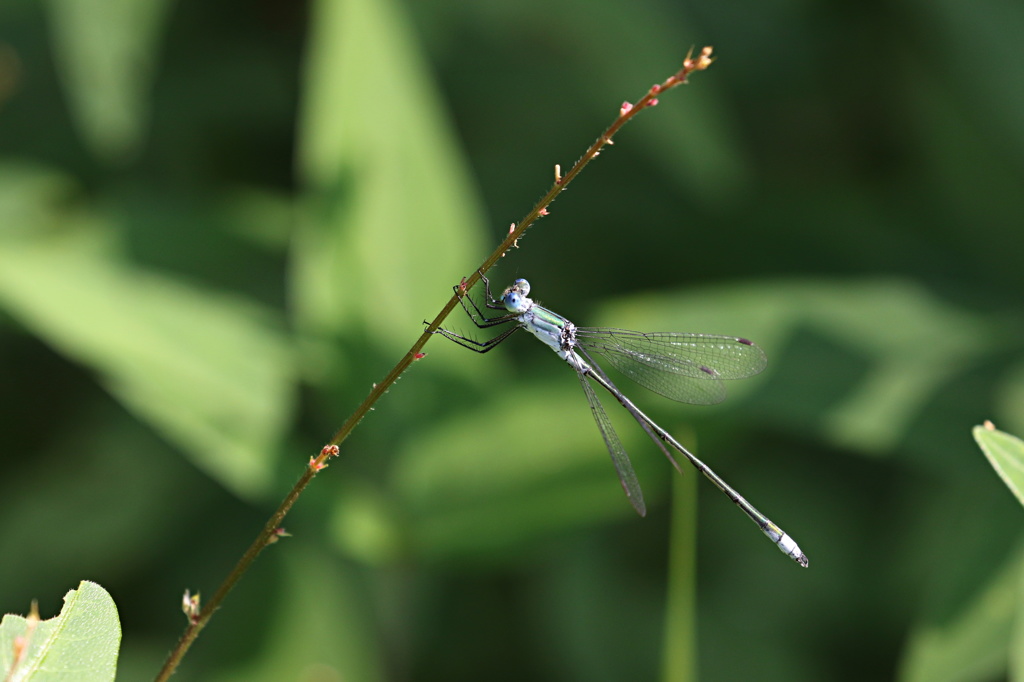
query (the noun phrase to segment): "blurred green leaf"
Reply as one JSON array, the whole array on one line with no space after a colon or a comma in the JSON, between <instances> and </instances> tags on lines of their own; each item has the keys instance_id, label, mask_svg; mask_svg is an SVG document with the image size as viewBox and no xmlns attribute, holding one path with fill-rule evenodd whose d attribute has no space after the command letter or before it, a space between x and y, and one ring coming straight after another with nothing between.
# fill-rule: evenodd
<instances>
[{"instance_id":1,"label":"blurred green leaf","mask_svg":"<svg viewBox=\"0 0 1024 682\"><path fill-rule=\"evenodd\" d=\"M0 163L0 239L7 240L21 236L37 237L40 233L58 229L59 217L54 209L74 196L77 189L76 183L66 175L44 166L25 163L7 163Z\"/></svg>"},{"instance_id":2,"label":"blurred green leaf","mask_svg":"<svg viewBox=\"0 0 1024 682\"><path fill-rule=\"evenodd\" d=\"M468 275L483 255L479 239L482 210L424 62L401 10L392 0L321 1L314 4L310 46L307 56L304 110L300 123L299 172L308 192L307 216L295 242L295 296L297 317L302 328L337 331L364 324L384 347L394 351L409 345L410 319L417 322L444 304L461 275Z\"/></svg>"},{"instance_id":3,"label":"blurred green leaf","mask_svg":"<svg viewBox=\"0 0 1024 682\"><path fill-rule=\"evenodd\" d=\"M418 550L428 555L502 550L530 538L571 527L635 515L624 494L583 394L570 370L551 357L552 370L564 375L549 386L509 387L487 398L483 404L453 416L420 436L394 459L392 485L411 527L410 538ZM638 426L612 415L624 445L632 457L649 509L664 493L654 475L657 465L676 473Z\"/></svg>"},{"instance_id":4,"label":"blurred green leaf","mask_svg":"<svg viewBox=\"0 0 1024 682\"><path fill-rule=\"evenodd\" d=\"M958 86L956 91L963 99L960 105L982 119L984 127L993 126L1006 151L1013 152L1018 160L1024 157L1024 134L1019 123L1024 115L1024 100L1015 85L1024 79L1024 67L1015 48L1019 29L1024 23L1024 5L996 0L983 0L969 5L952 0L913 2L914 11L928 17L930 25L936 29L933 38L935 42L936 66L946 69ZM964 53L951 47L951 39L962 45L984 45L987 49L984 69L969 59L963 59Z\"/></svg>"},{"instance_id":5,"label":"blurred green leaf","mask_svg":"<svg viewBox=\"0 0 1024 682\"><path fill-rule=\"evenodd\" d=\"M258 190L254 188L238 188L227 196L225 201L218 209L219 216L230 230L240 238L263 247L268 251L277 252L283 251L289 243L296 217L294 199L289 195Z\"/></svg>"},{"instance_id":6,"label":"blurred green leaf","mask_svg":"<svg viewBox=\"0 0 1024 682\"><path fill-rule=\"evenodd\" d=\"M52 209L49 220L41 217L36 227L25 223L17 231L36 235L35 239L18 233L0 241L0 306L42 339L70 357L98 371L106 387L130 409L184 449L197 464L240 495L257 495L269 481L271 461L291 414L293 370L288 342L279 320L269 312L244 300L203 289L127 264L113 252L114 230L95 217ZM39 202L47 201L50 186L39 182ZM11 211L0 202L0 215Z\"/></svg>"},{"instance_id":7,"label":"blurred green leaf","mask_svg":"<svg viewBox=\"0 0 1024 682\"><path fill-rule=\"evenodd\" d=\"M831 405L821 425L826 435L837 443L867 452L882 452L896 445L910 422L944 382L993 349L997 335L987 319L942 301L911 281L892 278L881 279L780 281L743 284L676 294L666 293L612 303L600 317L611 325L651 331L669 330L731 334L751 338L765 349L770 359L766 375L772 381L773 361L783 350L787 341L800 330L812 329L824 335L837 345L870 360L868 372L837 405ZM751 389L760 379L732 384L737 392Z\"/></svg>"},{"instance_id":8,"label":"blurred green leaf","mask_svg":"<svg viewBox=\"0 0 1024 682\"><path fill-rule=\"evenodd\" d=\"M1022 504L1024 504L1024 443L1019 438L987 426L976 426L972 431L974 438L994 469L1006 485Z\"/></svg>"},{"instance_id":9,"label":"blurred green leaf","mask_svg":"<svg viewBox=\"0 0 1024 682\"><path fill-rule=\"evenodd\" d=\"M59 616L43 621L32 627L25 617L8 614L4 616L0 628L0 671L8 682L52 682L72 680L76 682L96 682L114 680L121 637L121 630L116 606L108 593L101 586L89 581L82 581L78 589L69 591L64 598L64 606ZM18 664L12 668L16 638L24 638L26 642L24 652Z\"/></svg>"},{"instance_id":10,"label":"blurred green leaf","mask_svg":"<svg viewBox=\"0 0 1024 682\"><path fill-rule=\"evenodd\" d=\"M1020 433L1024 431L1024 362L1019 362L1008 367L1001 377L1002 384L999 390L996 406L997 421L1007 427L1008 431Z\"/></svg>"},{"instance_id":11,"label":"blurred green leaf","mask_svg":"<svg viewBox=\"0 0 1024 682\"><path fill-rule=\"evenodd\" d=\"M280 541L281 581L275 584L274 595L263 604L271 609L264 613L268 627L266 642L254 647L253 654L228 672L215 675L204 674L201 679L219 682L276 682L282 680L355 680L369 682L385 679L383 652L376 638L377 629L366 625L371 618L358 576L341 564L322 547L304 545L300 539L287 538Z\"/></svg>"},{"instance_id":12,"label":"blurred green leaf","mask_svg":"<svg viewBox=\"0 0 1024 682\"><path fill-rule=\"evenodd\" d=\"M124 161L137 150L145 128L150 102L150 87L158 51L158 40L172 3L165 0L47 0L53 32L52 44L71 106L85 140L97 155L108 161Z\"/></svg>"},{"instance_id":13,"label":"blurred green leaf","mask_svg":"<svg viewBox=\"0 0 1024 682\"><path fill-rule=\"evenodd\" d=\"M524 19L542 14L553 25L573 26L585 35L615 35L615 50L602 41L588 40L576 42L569 66L576 65L587 70L587 75L576 83L581 97L605 103L610 118L620 104L610 93L636 99L645 94L644 81L660 82L682 65L684 57L695 41L704 41L697 23L684 6L667 7L617 3L594 3L587 0L575 0L553 4L535 0L508 4L509 11ZM624 133L627 137L635 135L662 173L669 177L694 200L711 204L730 200L749 183L750 165L743 148L738 143L735 121L723 99L720 79L698 74L699 94L686 90L669 93L664 100L670 105L658 111L659 124L639 123ZM600 74L602 87L594 88L590 73ZM621 58L626 50L632 55L627 61Z\"/></svg>"},{"instance_id":14,"label":"blurred green leaf","mask_svg":"<svg viewBox=\"0 0 1024 682\"><path fill-rule=\"evenodd\" d=\"M369 482L348 476L340 484L340 489L335 495L336 501L332 516L332 535L347 554L365 563L373 565L385 565L400 559L403 550L401 529L390 496Z\"/></svg>"},{"instance_id":15,"label":"blurred green leaf","mask_svg":"<svg viewBox=\"0 0 1024 682\"><path fill-rule=\"evenodd\" d=\"M996 678L1005 671L1014 625L1022 616L1020 593L1024 564L1018 555L995 574L987 585L980 587L973 601L948 622L918 626L911 632L898 678L902 682L980 682Z\"/></svg>"},{"instance_id":16,"label":"blurred green leaf","mask_svg":"<svg viewBox=\"0 0 1024 682\"><path fill-rule=\"evenodd\" d=\"M0 483L4 522L0 528L0 574L0 585L24 586L65 581L71 566L91 575L104 576L133 574L139 567L164 556L166 540L200 513L213 485L197 485L192 477L200 475L175 459L171 445L164 445L144 423L137 423L111 400L98 396L83 411L81 420L53 433L37 435L47 446L27 455L22 448L12 449L12 455L33 461L6 464ZM26 468L22 478L8 474L20 466ZM48 413L40 421L53 419Z\"/></svg>"}]
</instances>

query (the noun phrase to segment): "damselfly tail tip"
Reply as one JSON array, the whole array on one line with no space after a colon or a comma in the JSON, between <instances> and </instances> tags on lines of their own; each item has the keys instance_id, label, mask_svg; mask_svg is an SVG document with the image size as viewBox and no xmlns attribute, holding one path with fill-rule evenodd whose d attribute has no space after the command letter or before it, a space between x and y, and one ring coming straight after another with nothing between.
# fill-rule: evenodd
<instances>
[{"instance_id":1,"label":"damselfly tail tip","mask_svg":"<svg viewBox=\"0 0 1024 682\"><path fill-rule=\"evenodd\" d=\"M768 522L765 532L777 545L780 550L795 561L804 568L808 567L809 562L806 556L791 537L776 526Z\"/></svg>"}]
</instances>

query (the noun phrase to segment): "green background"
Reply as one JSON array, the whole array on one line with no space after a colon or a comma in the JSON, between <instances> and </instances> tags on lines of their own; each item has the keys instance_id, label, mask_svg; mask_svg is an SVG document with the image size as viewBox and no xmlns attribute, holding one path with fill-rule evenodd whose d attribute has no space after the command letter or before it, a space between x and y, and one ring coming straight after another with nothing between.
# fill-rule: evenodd
<instances>
[{"instance_id":1,"label":"green background","mask_svg":"<svg viewBox=\"0 0 1024 682\"><path fill-rule=\"evenodd\" d=\"M11 1L0 10L0 610L25 613L35 597L45 618L58 613L62 594L87 578L111 591L124 627L119 679L150 679L186 624L178 606L185 587L210 596L305 466L450 296L550 185L555 163L567 169L620 109L676 70L690 46L714 45L718 61L633 121L491 273L497 285L526 276L537 299L580 324L744 335L767 350L766 373L730 387L732 398L719 407L681 407L621 381L623 389L798 541L811 562L805 571L783 557L713 487L687 467L699 500L696 577L667 561L689 553L672 513L674 472L640 430L612 410L648 498L648 518L637 518L622 494L572 372L525 335L482 357L438 340L380 402L285 520L292 537L267 549L184 660L182 680L679 680L667 663L688 645L665 625L690 616L669 594L695 588L699 678L710 680L1024 680L1019 507L970 438L981 420L1024 434L1024 49L1024 5L1004 1L666 3L662 0L237 2L98 0ZM459 314L446 326L475 332Z\"/></svg>"}]
</instances>

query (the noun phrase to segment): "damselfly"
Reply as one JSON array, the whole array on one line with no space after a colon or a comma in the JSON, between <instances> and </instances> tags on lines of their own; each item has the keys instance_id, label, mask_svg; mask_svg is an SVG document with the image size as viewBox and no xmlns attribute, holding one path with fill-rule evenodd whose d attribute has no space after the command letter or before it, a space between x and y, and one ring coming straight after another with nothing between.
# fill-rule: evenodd
<instances>
[{"instance_id":1,"label":"damselfly","mask_svg":"<svg viewBox=\"0 0 1024 682\"><path fill-rule=\"evenodd\" d=\"M497 299L492 298L487 278L481 277L485 285L486 308L505 311L504 315L488 318L459 285L455 288L463 307L478 328L486 328L509 324L513 325L491 340L480 342L444 329L434 331L469 349L482 353L491 350L522 327L552 349L576 371L596 422L605 442L625 493L638 513L644 517L646 510L639 483L627 454L588 378L608 391L635 419L677 469L682 471L665 444L681 454L744 512L781 551L805 568L809 562L791 537L759 511L719 476L643 412L619 390L594 360L592 354L600 355L619 371L646 388L676 401L695 404L713 404L725 399L725 387L721 380L745 378L761 372L766 364L766 357L760 348L747 339L720 335L669 333L645 333L613 328L578 327L567 319L537 304L529 298L530 284L524 279L518 279Z\"/></svg>"}]
</instances>

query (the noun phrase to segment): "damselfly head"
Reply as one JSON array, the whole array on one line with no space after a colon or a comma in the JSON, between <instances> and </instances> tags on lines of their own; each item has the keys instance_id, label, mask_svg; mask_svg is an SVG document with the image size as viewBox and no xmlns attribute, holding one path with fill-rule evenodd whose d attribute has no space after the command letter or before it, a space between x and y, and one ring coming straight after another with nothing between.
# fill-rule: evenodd
<instances>
[{"instance_id":1,"label":"damselfly head","mask_svg":"<svg viewBox=\"0 0 1024 682\"><path fill-rule=\"evenodd\" d=\"M526 312L531 307L532 302L528 297L530 286L527 280L523 279L517 279L511 286L506 289L501 298L502 302L507 310L516 314L521 314Z\"/></svg>"}]
</instances>

